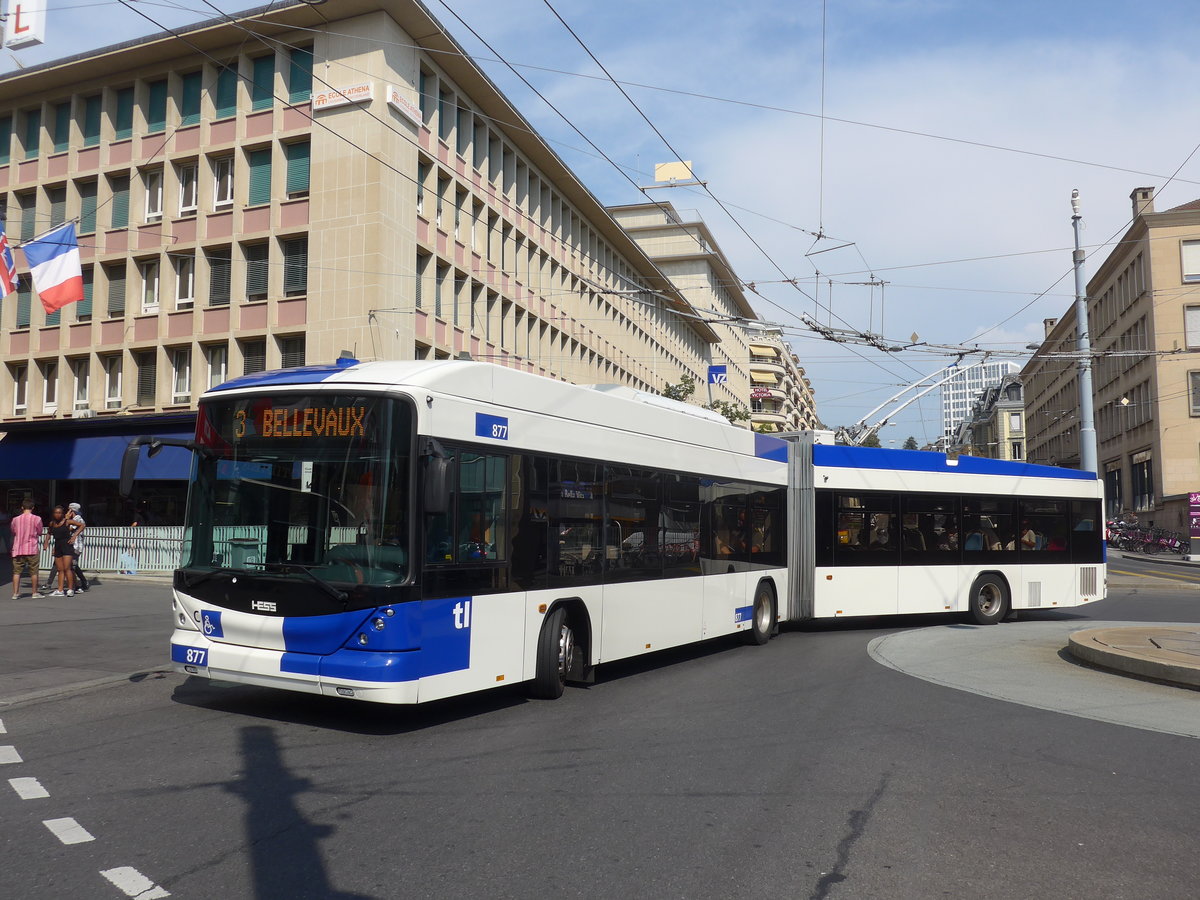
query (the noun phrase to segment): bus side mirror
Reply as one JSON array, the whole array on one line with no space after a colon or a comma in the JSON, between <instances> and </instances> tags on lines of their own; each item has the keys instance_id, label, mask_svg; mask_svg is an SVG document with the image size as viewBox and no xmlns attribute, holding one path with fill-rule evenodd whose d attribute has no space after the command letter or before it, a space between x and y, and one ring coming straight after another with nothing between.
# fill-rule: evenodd
<instances>
[{"instance_id":1,"label":"bus side mirror","mask_svg":"<svg viewBox=\"0 0 1200 900\"><path fill-rule=\"evenodd\" d=\"M149 442L151 438L143 436L134 438L126 448L122 457L120 469L118 489L119 494L122 498L129 499L133 491L133 484L140 457L142 445Z\"/></svg>"},{"instance_id":2,"label":"bus side mirror","mask_svg":"<svg viewBox=\"0 0 1200 900\"><path fill-rule=\"evenodd\" d=\"M423 449L424 460L423 501L425 514L447 513L449 507L451 461L438 440L428 438Z\"/></svg>"}]
</instances>

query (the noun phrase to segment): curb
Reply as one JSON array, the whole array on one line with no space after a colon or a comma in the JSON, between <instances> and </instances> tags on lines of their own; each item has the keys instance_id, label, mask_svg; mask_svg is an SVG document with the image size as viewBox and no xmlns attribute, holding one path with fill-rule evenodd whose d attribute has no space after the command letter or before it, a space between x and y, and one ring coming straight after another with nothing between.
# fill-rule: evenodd
<instances>
[{"instance_id":1,"label":"curb","mask_svg":"<svg viewBox=\"0 0 1200 900\"><path fill-rule=\"evenodd\" d=\"M1068 652L1085 663L1117 672L1193 688L1200 688L1200 665L1181 664L1170 660L1179 656L1177 652L1160 648L1151 637L1170 637L1174 635L1196 639L1196 629L1183 629L1132 627L1128 628L1105 628L1076 631L1069 635ZM1144 644L1146 649L1127 649L1128 644Z\"/></svg>"}]
</instances>

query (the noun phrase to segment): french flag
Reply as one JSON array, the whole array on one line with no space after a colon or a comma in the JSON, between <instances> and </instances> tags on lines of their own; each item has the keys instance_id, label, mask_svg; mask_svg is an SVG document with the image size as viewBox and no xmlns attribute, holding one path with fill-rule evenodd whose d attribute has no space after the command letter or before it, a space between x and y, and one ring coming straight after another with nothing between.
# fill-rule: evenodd
<instances>
[{"instance_id":1,"label":"french flag","mask_svg":"<svg viewBox=\"0 0 1200 900\"><path fill-rule=\"evenodd\" d=\"M43 306L48 314L84 298L84 293L80 258L74 222L69 223L21 245L29 267L34 288L38 293Z\"/></svg>"},{"instance_id":2,"label":"french flag","mask_svg":"<svg viewBox=\"0 0 1200 900\"><path fill-rule=\"evenodd\" d=\"M17 290L18 286L18 279L14 257L6 235L4 221L0 219L0 300Z\"/></svg>"}]
</instances>

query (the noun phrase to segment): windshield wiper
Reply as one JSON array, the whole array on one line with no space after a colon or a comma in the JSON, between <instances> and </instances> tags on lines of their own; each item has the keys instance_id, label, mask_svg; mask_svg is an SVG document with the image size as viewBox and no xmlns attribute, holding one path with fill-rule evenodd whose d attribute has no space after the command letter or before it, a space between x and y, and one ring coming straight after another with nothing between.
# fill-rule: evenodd
<instances>
[{"instance_id":1,"label":"windshield wiper","mask_svg":"<svg viewBox=\"0 0 1200 900\"><path fill-rule=\"evenodd\" d=\"M348 598L347 593L340 590L328 581L322 578L312 571L310 567L302 564L289 562L273 562L262 564L268 571L273 568L285 571L295 570L300 571L307 575L310 579L335 600L345 604Z\"/></svg>"},{"instance_id":2,"label":"windshield wiper","mask_svg":"<svg viewBox=\"0 0 1200 900\"><path fill-rule=\"evenodd\" d=\"M243 570L218 566L190 577L185 569L183 576L185 587L190 588L203 582L211 578L218 573L236 576L243 573Z\"/></svg>"}]
</instances>

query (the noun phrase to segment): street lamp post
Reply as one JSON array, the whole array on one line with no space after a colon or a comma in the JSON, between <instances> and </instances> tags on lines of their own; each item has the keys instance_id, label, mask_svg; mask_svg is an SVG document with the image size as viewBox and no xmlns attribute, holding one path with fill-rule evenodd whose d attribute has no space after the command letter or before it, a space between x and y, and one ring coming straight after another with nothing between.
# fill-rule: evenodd
<instances>
[{"instance_id":1,"label":"street lamp post","mask_svg":"<svg viewBox=\"0 0 1200 900\"><path fill-rule=\"evenodd\" d=\"M1078 385L1080 412L1079 444L1081 470L1098 473L1097 449L1092 390L1092 366L1087 302L1083 268L1084 254L1081 245L1081 219L1079 190L1072 190L1072 220L1074 235L1074 250L1073 257L1075 288L1076 350L1079 355L1078 364Z\"/></svg>"}]
</instances>

